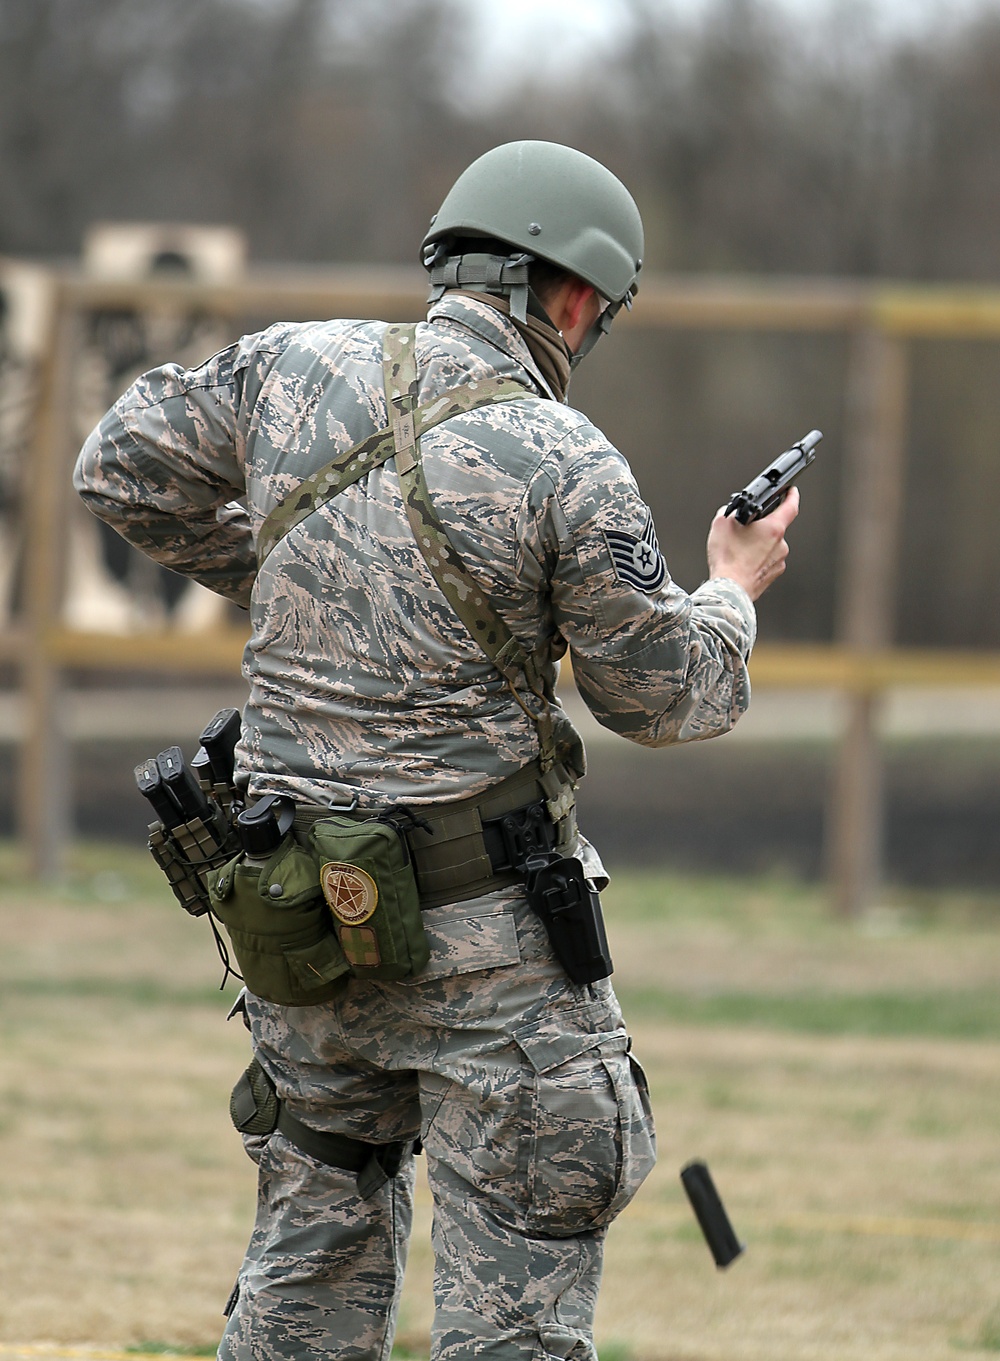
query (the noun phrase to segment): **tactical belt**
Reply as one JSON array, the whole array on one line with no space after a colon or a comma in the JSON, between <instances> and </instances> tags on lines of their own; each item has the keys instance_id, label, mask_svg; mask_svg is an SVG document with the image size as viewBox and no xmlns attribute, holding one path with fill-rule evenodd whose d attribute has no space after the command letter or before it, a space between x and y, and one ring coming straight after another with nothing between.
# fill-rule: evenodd
<instances>
[{"instance_id":1,"label":"tactical belt","mask_svg":"<svg viewBox=\"0 0 1000 1361\"><path fill-rule=\"evenodd\" d=\"M576 840L576 821L572 812L557 824L550 817L545 792L545 781L537 760L480 794L447 803L416 806L401 830L412 857L423 909L465 901L524 881L522 865L529 854L557 849L564 854L572 850ZM344 811L303 803L296 810L296 829L301 832L332 812L345 817ZM355 810L345 815L362 821L377 815L375 810Z\"/></svg>"}]
</instances>

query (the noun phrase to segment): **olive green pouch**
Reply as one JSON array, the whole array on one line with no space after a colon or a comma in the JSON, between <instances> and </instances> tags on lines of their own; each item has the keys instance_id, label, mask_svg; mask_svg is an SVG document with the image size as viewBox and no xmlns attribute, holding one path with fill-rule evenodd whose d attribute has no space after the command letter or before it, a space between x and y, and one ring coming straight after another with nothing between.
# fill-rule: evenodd
<instances>
[{"instance_id":1,"label":"olive green pouch","mask_svg":"<svg viewBox=\"0 0 1000 1361\"><path fill-rule=\"evenodd\" d=\"M354 976L396 981L420 972L429 961L429 949L425 935L415 874L403 835L390 821L372 819L360 821L332 814L314 821L306 836L319 868L320 885L341 948Z\"/></svg>"},{"instance_id":2,"label":"olive green pouch","mask_svg":"<svg viewBox=\"0 0 1000 1361\"><path fill-rule=\"evenodd\" d=\"M245 984L253 994L283 1006L307 1005L327 1001L340 991L350 967L334 933L331 913L321 893L316 859L289 835L263 867L240 856L210 874L208 882L212 911L225 926Z\"/></svg>"}]
</instances>

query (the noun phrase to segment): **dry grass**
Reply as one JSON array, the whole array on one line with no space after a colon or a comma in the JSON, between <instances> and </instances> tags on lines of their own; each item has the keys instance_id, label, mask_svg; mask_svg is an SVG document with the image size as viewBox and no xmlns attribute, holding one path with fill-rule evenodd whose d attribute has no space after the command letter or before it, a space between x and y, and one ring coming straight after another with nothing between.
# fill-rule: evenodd
<instances>
[{"instance_id":1,"label":"dry grass","mask_svg":"<svg viewBox=\"0 0 1000 1361\"><path fill-rule=\"evenodd\" d=\"M924 899L889 906L862 930L829 922L818 895L781 883L748 886L645 877L619 883L607 900L619 982L653 1089L660 1130L661 1163L635 1205L612 1230L598 1329L604 1361L914 1361L1000 1352L1000 1083L1000 907L980 900ZM0 1240L0 1343L55 1342L141 1348L157 1342L209 1350L221 1332L221 1313L253 1216L253 1175L226 1117L227 1092L246 1060L245 1035L215 991L220 972L204 925L180 914L146 856L83 849L72 882L57 892L43 893L19 879L10 855L0 856L0 1193L5 1231ZM717 1274L682 1199L676 1173L694 1155L708 1159L749 1252L727 1272ZM429 1206L423 1193L401 1320L400 1344L418 1353L425 1346L429 1316Z\"/></svg>"}]
</instances>

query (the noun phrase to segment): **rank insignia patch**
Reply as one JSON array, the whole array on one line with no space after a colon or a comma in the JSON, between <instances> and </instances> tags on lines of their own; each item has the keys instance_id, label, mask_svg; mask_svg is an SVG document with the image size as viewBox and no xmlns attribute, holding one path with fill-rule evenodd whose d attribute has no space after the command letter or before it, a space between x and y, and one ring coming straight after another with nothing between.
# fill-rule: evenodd
<instances>
[{"instance_id":1,"label":"rank insignia patch","mask_svg":"<svg viewBox=\"0 0 1000 1361\"><path fill-rule=\"evenodd\" d=\"M616 531L605 530L605 537L618 580L649 595L661 587L667 575L666 564L659 550L652 518L650 514L640 537Z\"/></svg>"}]
</instances>

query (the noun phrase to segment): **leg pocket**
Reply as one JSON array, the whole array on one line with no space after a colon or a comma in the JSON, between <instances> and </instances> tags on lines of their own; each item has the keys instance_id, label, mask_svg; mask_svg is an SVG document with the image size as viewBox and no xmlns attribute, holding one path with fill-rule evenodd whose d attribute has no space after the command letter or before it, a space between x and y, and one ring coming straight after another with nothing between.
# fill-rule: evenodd
<instances>
[{"instance_id":1,"label":"leg pocket","mask_svg":"<svg viewBox=\"0 0 1000 1361\"><path fill-rule=\"evenodd\" d=\"M603 1228L629 1203L655 1162L655 1141L652 1116L644 1074L629 1052L629 1041L624 1031L561 1034L549 1030L519 1032L515 1037L528 1061L525 1088L527 1139L522 1165L527 1187L529 1229L543 1236L566 1236Z\"/></svg>"}]
</instances>

